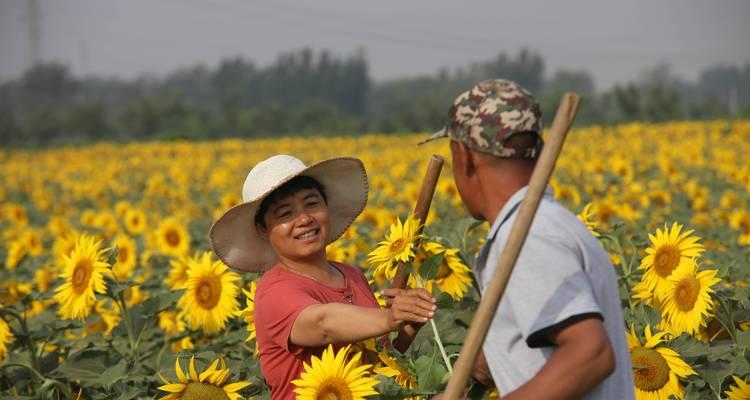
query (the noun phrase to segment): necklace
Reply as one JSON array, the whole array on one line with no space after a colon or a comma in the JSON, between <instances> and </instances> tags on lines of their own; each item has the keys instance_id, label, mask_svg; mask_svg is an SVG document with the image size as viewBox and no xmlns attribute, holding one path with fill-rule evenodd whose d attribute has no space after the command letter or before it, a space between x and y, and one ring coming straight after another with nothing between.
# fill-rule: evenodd
<instances>
[{"instance_id":1,"label":"necklace","mask_svg":"<svg viewBox=\"0 0 750 400\"><path fill-rule=\"evenodd\" d=\"M344 289L344 293L341 293L343 300L350 304L352 303L352 298L353 296L348 284L346 277L339 269L328 263L329 270L340 276L344 279L345 284L345 288L336 288L339 289ZM306 277L328 287L331 287L316 277L310 274L292 268L283 262L279 261L281 265L283 265L284 269L296 274L302 276Z\"/></svg>"}]
</instances>

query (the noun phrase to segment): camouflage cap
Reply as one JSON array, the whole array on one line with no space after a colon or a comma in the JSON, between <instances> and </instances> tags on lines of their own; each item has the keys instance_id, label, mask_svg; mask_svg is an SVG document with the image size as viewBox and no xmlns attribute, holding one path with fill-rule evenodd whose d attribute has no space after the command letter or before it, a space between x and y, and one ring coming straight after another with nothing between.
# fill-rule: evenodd
<instances>
[{"instance_id":1,"label":"camouflage cap","mask_svg":"<svg viewBox=\"0 0 750 400\"><path fill-rule=\"evenodd\" d=\"M534 96L515 82L501 79L482 81L469 90L458 96L449 110L448 121L444 128L434 133L420 144L439 138L446 137L465 143L470 149L506 158L537 158L541 150L542 140L542 123L540 107ZM536 145L521 152L504 146L505 141L514 134L529 131L538 133Z\"/></svg>"}]
</instances>

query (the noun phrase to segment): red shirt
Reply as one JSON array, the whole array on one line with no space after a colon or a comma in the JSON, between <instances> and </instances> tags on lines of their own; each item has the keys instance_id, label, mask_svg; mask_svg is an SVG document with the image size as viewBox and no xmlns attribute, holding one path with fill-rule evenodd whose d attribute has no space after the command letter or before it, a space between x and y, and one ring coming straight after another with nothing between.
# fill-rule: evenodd
<instances>
[{"instance_id":1,"label":"red shirt","mask_svg":"<svg viewBox=\"0 0 750 400\"><path fill-rule=\"evenodd\" d=\"M262 373L272 392L272 400L294 400L296 395L291 381L299 378L304 369L303 362L310 363L312 354L319 357L327 346L315 347L302 347L290 343L290 336L293 324L296 318L303 309L312 304L341 303L349 303L359 306L378 308L379 306L365 277L357 268L345 264L335 263L335 267L341 271L345 278L346 286L342 288L336 288L325 285L315 280L286 270L276 265L264 273L258 284L255 296L255 309L254 314L257 338L260 352L259 359Z\"/></svg>"}]
</instances>

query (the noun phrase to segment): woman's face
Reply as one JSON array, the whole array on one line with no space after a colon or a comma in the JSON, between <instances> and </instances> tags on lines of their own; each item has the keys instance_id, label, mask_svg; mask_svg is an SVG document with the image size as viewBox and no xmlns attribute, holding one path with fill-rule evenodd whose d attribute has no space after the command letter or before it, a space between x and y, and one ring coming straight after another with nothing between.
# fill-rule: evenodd
<instances>
[{"instance_id":1,"label":"woman's face","mask_svg":"<svg viewBox=\"0 0 750 400\"><path fill-rule=\"evenodd\" d=\"M329 230L329 216L327 206L322 196L316 188L301 190L290 196L274 201L267 209L265 216L266 228L258 227L262 234L265 231L271 245L281 260L288 259L298 260L318 256L324 254Z\"/></svg>"}]
</instances>

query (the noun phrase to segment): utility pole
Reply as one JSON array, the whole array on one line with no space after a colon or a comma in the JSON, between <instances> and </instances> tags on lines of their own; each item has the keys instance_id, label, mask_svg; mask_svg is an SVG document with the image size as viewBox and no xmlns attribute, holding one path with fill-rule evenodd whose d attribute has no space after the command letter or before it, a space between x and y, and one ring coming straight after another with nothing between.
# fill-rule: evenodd
<instances>
[{"instance_id":1,"label":"utility pole","mask_svg":"<svg viewBox=\"0 0 750 400\"><path fill-rule=\"evenodd\" d=\"M38 64L41 60L41 25L39 7L37 0L28 0L28 28L29 42L28 40L29 48L29 67Z\"/></svg>"}]
</instances>

